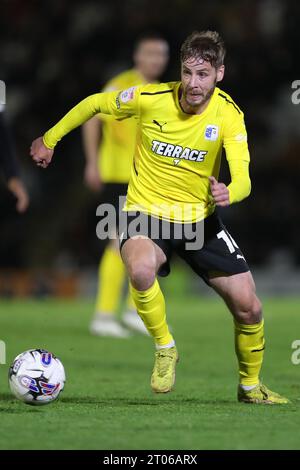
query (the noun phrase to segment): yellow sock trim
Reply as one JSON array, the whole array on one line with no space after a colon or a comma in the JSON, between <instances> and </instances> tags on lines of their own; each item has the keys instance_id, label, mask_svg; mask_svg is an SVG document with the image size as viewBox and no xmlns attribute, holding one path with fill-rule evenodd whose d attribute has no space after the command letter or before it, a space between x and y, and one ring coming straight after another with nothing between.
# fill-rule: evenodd
<instances>
[{"instance_id":1,"label":"yellow sock trim","mask_svg":"<svg viewBox=\"0 0 300 470\"><path fill-rule=\"evenodd\" d=\"M249 325L244 325L234 322L235 326L235 348L239 366L239 372L240 384L245 385L256 385L259 381L259 376L262 364L265 344L264 335L264 323L263 319L260 323Z\"/></svg>"},{"instance_id":2,"label":"yellow sock trim","mask_svg":"<svg viewBox=\"0 0 300 470\"><path fill-rule=\"evenodd\" d=\"M156 278L154 283L150 288L145 291L138 291L130 284L130 290L138 312L151 336L154 338L156 344L161 346L166 345L172 342L173 338L169 331L166 320L165 301L157 279Z\"/></svg>"},{"instance_id":3,"label":"yellow sock trim","mask_svg":"<svg viewBox=\"0 0 300 470\"><path fill-rule=\"evenodd\" d=\"M105 250L99 265L98 285L98 289L95 308L97 312L102 312L114 314L116 313L122 292L123 285L125 277L125 268L119 253L117 250L108 246Z\"/></svg>"}]
</instances>

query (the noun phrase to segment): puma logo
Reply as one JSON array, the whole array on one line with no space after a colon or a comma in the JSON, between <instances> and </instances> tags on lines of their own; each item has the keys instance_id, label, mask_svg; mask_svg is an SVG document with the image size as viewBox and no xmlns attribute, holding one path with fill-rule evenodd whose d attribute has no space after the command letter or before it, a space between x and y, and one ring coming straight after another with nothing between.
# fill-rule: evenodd
<instances>
[{"instance_id":1,"label":"puma logo","mask_svg":"<svg viewBox=\"0 0 300 470\"><path fill-rule=\"evenodd\" d=\"M167 122L165 122L162 124L161 125L158 121L154 120L153 119L153 123L159 127L161 132L163 132L163 129L162 129L165 124L167 124Z\"/></svg>"}]
</instances>

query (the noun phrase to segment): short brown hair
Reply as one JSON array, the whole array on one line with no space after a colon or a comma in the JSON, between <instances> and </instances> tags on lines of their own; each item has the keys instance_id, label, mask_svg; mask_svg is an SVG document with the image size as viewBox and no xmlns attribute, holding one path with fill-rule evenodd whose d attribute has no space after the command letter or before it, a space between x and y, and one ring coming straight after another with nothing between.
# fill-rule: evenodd
<instances>
[{"instance_id":1,"label":"short brown hair","mask_svg":"<svg viewBox=\"0 0 300 470\"><path fill-rule=\"evenodd\" d=\"M213 67L217 68L223 65L226 51L224 43L221 37L217 32L208 30L206 31L196 31L186 38L184 42L181 47L181 61L183 62L191 58L200 58L210 63Z\"/></svg>"}]
</instances>

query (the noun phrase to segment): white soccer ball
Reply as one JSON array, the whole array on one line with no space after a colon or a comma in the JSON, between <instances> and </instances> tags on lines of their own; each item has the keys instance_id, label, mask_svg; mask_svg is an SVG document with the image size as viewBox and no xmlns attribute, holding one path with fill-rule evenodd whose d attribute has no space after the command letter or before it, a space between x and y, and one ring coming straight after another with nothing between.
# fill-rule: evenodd
<instances>
[{"instance_id":1,"label":"white soccer ball","mask_svg":"<svg viewBox=\"0 0 300 470\"><path fill-rule=\"evenodd\" d=\"M65 384L65 373L64 368L61 362L55 355L48 351L43 349L33 349L24 352L18 355L13 362L9 370L9 384L11 391L15 397L27 404L34 405L43 405L48 404L57 399Z\"/></svg>"}]
</instances>

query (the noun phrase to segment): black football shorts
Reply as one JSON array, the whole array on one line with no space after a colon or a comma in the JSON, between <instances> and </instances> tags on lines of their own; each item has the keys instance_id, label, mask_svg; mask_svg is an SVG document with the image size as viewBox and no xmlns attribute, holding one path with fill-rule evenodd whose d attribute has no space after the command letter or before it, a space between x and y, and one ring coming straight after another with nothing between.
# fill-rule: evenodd
<instances>
[{"instance_id":1,"label":"black football shorts","mask_svg":"<svg viewBox=\"0 0 300 470\"><path fill-rule=\"evenodd\" d=\"M202 221L189 224L184 224L165 221L143 213L137 212L123 212L121 218L119 229L119 241L121 250L127 240L135 236L140 236L149 238L162 249L166 256L167 260L161 267L158 273L161 276L167 276L170 272L170 263L173 253L175 253L189 264L196 274L198 274L209 286L209 272L214 271L229 274L236 274L249 271L248 265L243 254L223 223L219 215L215 212Z\"/></svg>"}]
</instances>

